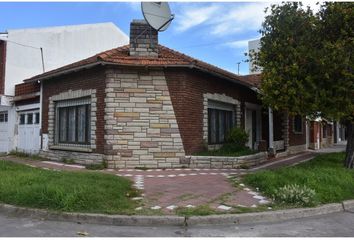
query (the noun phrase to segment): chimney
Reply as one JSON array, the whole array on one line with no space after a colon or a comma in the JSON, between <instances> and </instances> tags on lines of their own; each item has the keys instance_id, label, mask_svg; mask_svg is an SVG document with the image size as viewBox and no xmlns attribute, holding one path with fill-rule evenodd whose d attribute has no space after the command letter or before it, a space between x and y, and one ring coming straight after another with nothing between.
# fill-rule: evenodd
<instances>
[{"instance_id":1,"label":"chimney","mask_svg":"<svg viewBox=\"0 0 354 240\"><path fill-rule=\"evenodd\" d=\"M133 20L130 25L130 56L135 56L154 57L158 57L158 32L154 29L144 20Z\"/></svg>"}]
</instances>

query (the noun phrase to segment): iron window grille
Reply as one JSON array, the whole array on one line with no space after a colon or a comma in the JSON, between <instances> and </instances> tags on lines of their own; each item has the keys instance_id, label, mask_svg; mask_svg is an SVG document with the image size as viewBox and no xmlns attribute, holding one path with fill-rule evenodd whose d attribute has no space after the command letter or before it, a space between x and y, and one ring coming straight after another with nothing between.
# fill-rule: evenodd
<instances>
[{"instance_id":1,"label":"iron window grille","mask_svg":"<svg viewBox=\"0 0 354 240\"><path fill-rule=\"evenodd\" d=\"M227 134L228 134L230 130L234 125L235 124L234 119L234 112L229 110L220 109L212 108L208 108L208 144L221 144L225 142Z\"/></svg>"},{"instance_id":2,"label":"iron window grille","mask_svg":"<svg viewBox=\"0 0 354 240\"><path fill-rule=\"evenodd\" d=\"M6 112L0 112L0 123L5 122L5 123L8 122L8 113Z\"/></svg>"},{"instance_id":3,"label":"iron window grille","mask_svg":"<svg viewBox=\"0 0 354 240\"><path fill-rule=\"evenodd\" d=\"M91 102L90 98L81 98L77 99L61 101L56 103L56 115L55 120L56 124L55 133L55 144L62 146L87 147L85 148L90 147L91 139Z\"/></svg>"}]
</instances>

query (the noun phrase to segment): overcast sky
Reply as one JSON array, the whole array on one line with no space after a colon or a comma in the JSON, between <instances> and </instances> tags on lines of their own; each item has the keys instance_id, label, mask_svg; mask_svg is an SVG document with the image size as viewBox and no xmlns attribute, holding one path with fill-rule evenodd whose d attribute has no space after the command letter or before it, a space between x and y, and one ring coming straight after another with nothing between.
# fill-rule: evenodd
<instances>
[{"instance_id":1,"label":"overcast sky","mask_svg":"<svg viewBox=\"0 0 354 240\"><path fill-rule=\"evenodd\" d=\"M217 2L170 2L171 11L175 14L175 18L167 30L159 34L159 42L166 46L230 71L237 73L237 63L241 61L240 74L248 74L248 64L242 61L246 59L244 54L247 50L248 41L260 37L259 30L265 15L264 9L271 4L267 2L229 2L225 3ZM124 32L129 36L129 24L132 19L143 19L140 7L140 2L132 2L126 3L122 2L70 3L6 3L0 2L0 32L12 29L80 24L106 22L113 22Z\"/></svg>"}]
</instances>

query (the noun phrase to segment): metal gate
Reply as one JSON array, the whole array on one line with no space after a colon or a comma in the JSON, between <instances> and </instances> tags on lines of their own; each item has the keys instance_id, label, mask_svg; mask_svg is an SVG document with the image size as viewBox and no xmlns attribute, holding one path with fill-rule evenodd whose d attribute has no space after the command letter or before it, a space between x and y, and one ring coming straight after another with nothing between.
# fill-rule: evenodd
<instances>
[{"instance_id":1,"label":"metal gate","mask_svg":"<svg viewBox=\"0 0 354 240\"><path fill-rule=\"evenodd\" d=\"M18 112L19 116L18 133L18 150L21 151L31 153L37 153L40 149L40 136L39 113L39 109L35 110Z\"/></svg>"},{"instance_id":2,"label":"metal gate","mask_svg":"<svg viewBox=\"0 0 354 240\"><path fill-rule=\"evenodd\" d=\"M8 113L8 111L1 111L0 114L0 153L7 152L9 151L9 143L10 139L9 134Z\"/></svg>"}]
</instances>

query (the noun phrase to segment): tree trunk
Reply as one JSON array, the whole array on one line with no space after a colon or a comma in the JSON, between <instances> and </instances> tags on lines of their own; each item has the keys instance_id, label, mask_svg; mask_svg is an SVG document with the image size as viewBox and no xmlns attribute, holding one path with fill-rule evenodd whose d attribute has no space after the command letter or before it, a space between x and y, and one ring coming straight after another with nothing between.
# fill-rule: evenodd
<instances>
[{"instance_id":1,"label":"tree trunk","mask_svg":"<svg viewBox=\"0 0 354 240\"><path fill-rule=\"evenodd\" d=\"M349 121L348 122L346 125L347 127L347 141L346 152L345 163L345 167L349 168L353 168L354 166L354 123Z\"/></svg>"}]
</instances>

